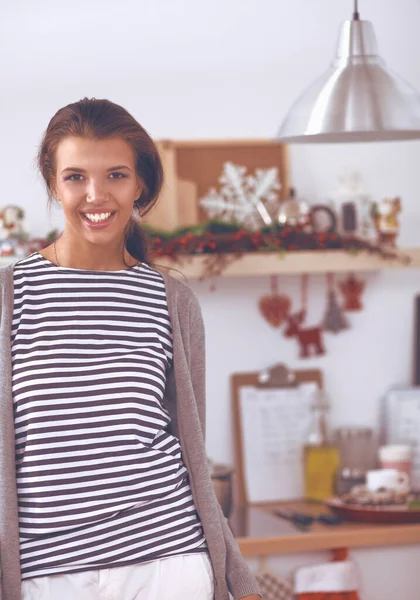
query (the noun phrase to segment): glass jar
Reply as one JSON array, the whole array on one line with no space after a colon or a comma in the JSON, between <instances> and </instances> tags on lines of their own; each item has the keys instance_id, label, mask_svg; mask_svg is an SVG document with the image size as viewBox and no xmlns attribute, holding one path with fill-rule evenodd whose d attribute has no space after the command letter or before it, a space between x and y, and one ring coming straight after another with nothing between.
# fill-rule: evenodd
<instances>
[{"instance_id":1,"label":"glass jar","mask_svg":"<svg viewBox=\"0 0 420 600\"><path fill-rule=\"evenodd\" d=\"M365 483L366 472L376 466L376 448L372 428L355 426L353 427L343 427L335 429L333 433L334 444L339 448L340 456L340 463L336 478L335 490L337 495L341 495L350 492L353 487Z\"/></svg>"}]
</instances>

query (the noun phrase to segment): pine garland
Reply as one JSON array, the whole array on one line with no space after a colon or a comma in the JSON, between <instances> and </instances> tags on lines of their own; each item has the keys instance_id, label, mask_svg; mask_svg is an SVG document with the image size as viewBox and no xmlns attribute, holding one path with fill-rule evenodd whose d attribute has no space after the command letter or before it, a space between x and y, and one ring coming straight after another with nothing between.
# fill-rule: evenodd
<instances>
[{"instance_id":1,"label":"pine garland","mask_svg":"<svg viewBox=\"0 0 420 600\"><path fill-rule=\"evenodd\" d=\"M206 262L207 266L205 276L220 274L224 267L236 257L230 256L229 261L226 255L236 255L238 259L246 253L255 252L275 252L282 253L290 251L312 250L319 251L333 249L345 250L351 253L357 253L363 251L377 255L383 259L396 259L407 265L411 259L391 248L378 245L358 237L343 237L334 232L322 233L308 231L307 227L301 226L292 227L287 225L283 226L278 225L269 228L265 227L257 231L246 230L241 224L226 223L215 220L211 220L204 223L190 227L183 227L170 232L157 231L143 224L143 228L149 233L153 258L165 257L170 259L174 262L183 262L188 257L199 255L211 255Z\"/></svg>"},{"instance_id":2,"label":"pine garland","mask_svg":"<svg viewBox=\"0 0 420 600\"><path fill-rule=\"evenodd\" d=\"M232 263L248 253L261 252L276 252L281 256L290 251L312 250L317 251L334 249L347 251L353 254L364 252L376 255L385 260L397 260L403 264L410 264L411 258L391 247L373 243L358 237L342 237L337 232L319 233L308 230L307 226L274 225L273 227L264 227L256 231L250 231L240 223L228 223L217 220L209 220L197 225L186 227L181 227L170 232L160 231L145 224L140 224L149 237L153 261L162 257L169 259L175 264L184 264L197 255L205 255L201 279L217 277ZM29 247L30 251L42 249L54 241L58 236L58 229L53 229L45 239L32 239L33 248Z\"/></svg>"}]
</instances>

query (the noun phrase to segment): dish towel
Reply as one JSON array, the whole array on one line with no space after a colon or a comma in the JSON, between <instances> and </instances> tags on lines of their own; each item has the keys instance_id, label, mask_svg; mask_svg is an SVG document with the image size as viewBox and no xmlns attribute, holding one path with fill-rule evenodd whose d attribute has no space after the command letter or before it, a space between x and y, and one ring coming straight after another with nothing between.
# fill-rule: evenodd
<instances>
[{"instance_id":1,"label":"dish towel","mask_svg":"<svg viewBox=\"0 0 420 600\"><path fill-rule=\"evenodd\" d=\"M266 558L265 556L260 558L259 570L255 576L259 585L263 600L297 600L292 583L285 579L280 578L272 572L267 566Z\"/></svg>"},{"instance_id":2,"label":"dish towel","mask_svg":"<svg viewBox=\"0 0 420 600\"><path fill-rule=\"evenodd\" d=\"M256 574L256 578L260 588L263 600L297 600L296 596L293 590L293 585L286 580L278 578L276 575L268 570L264 570Z\"/></svg>"}]
</instances>

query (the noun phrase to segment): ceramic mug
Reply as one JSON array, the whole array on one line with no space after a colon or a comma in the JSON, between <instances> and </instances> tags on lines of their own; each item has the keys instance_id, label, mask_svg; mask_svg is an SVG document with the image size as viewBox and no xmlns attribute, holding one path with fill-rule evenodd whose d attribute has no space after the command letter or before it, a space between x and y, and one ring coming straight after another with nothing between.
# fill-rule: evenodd
<instances>
[{"instance_id":1,"label":"ceramic mug","mask_svg":"<svg viewBox=\"0 0 420 600\"><path fill-rule=\"evenodd\" d=\"M380 467L383 469L395 469L399 471L407 473L409 475L411 474L412 460L412 448L408 445L404 445L388 445L382 446L379 450Z\"/></svg>"},{"instance_id":2,"label":"ceramic mug","mask_svg":"<svg viewBox=\"0 0 420 600\"><path fill-rule=\"evenodd\" d=\"M395 469L379 469L377 470L371 470L367 472L366 481L367 488L371 491L375 492L382 488L399 492L408 492L410 487L410 479L407 473L401 472Z\"/></svg>"}]
</instances>

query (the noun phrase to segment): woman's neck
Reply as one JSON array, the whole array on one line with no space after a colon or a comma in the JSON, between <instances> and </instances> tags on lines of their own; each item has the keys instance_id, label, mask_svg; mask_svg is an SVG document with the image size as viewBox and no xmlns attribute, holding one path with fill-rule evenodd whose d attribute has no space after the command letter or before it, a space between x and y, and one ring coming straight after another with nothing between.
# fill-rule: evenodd
<instances>
[{"instance_id":1,"label":"woman's neck","mask_svg":"<svg viewBox=\"0 0 420 600\"><path fill-rule=\"evenodd\" d=\"M122 248L113 252L108 247L106 252L99 246L96 248L84 251L74 246L64 243L59 237L56 242L45 248L39 253L48 260L59 266L78 269L88 270L109 271L125 269L140 263L125 250L124 248L124 261Z\"/></svg>"}]
</instances>

